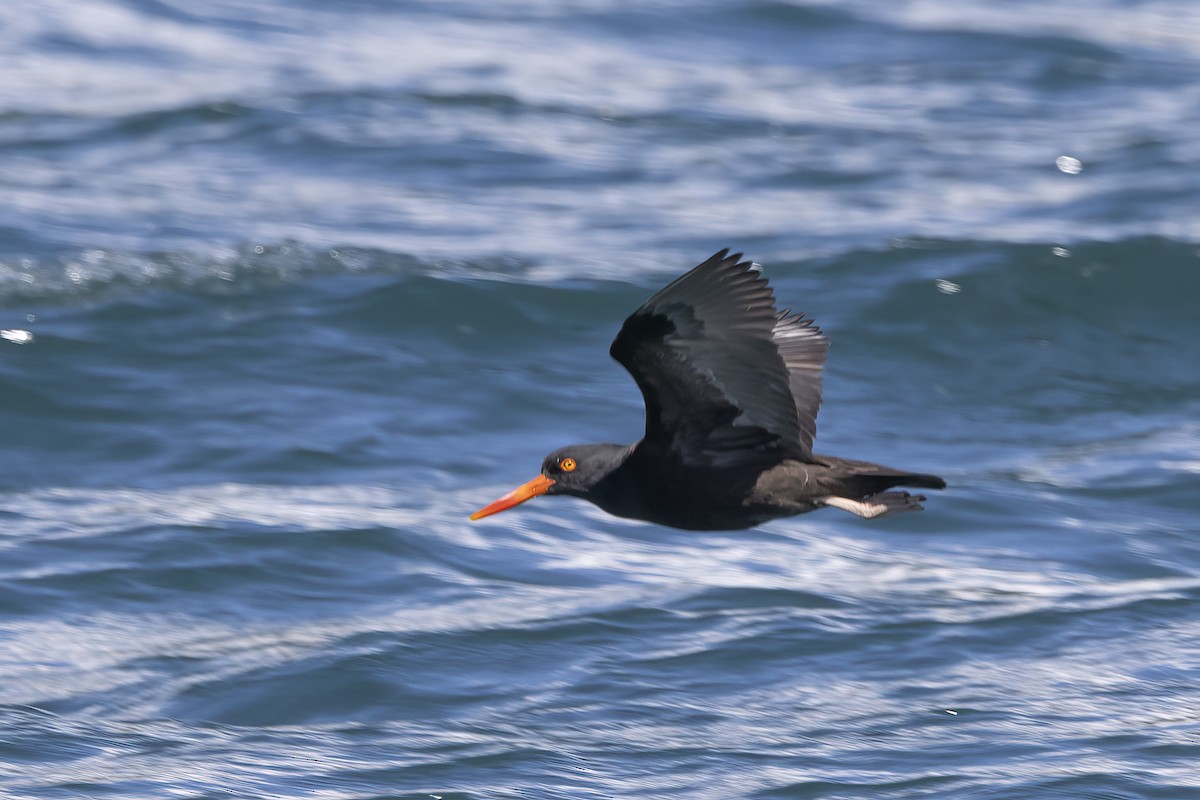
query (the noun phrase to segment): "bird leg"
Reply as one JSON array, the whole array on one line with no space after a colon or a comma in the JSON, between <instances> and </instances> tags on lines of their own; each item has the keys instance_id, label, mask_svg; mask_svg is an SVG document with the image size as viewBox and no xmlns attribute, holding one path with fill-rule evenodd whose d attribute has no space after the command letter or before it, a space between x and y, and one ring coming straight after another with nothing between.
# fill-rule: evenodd
<instances>
[{"instance_id":1,"label":"bird leg","mask_svg":"<svg viewBox=\"0 0 1200 800\"><path fill-rule=\"evenodd\" d=\"M922 510L921 501L927 499L922 495L912 495L908 492L900 491L896 492L885 492L870 496L859 501L837 496L829 496L818 499L819 503L846 511L867 519L875 518L894 513Z\"/></svg>"}]
</instances>

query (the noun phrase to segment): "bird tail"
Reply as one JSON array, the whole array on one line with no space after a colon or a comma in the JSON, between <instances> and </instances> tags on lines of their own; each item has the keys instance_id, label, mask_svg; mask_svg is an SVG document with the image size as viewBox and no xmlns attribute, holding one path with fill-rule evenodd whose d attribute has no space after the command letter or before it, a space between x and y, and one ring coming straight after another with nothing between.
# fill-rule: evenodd
<instances>
[{"instance_id":1,"label":"bird tail","mask_svg":"<svg viewBox=\"0 0 1200 800\"><path fill-rule=\"evenodd\" d=\"M947 483L937 475L907 472L884 467L876 470L860 472L849 479L848 484L853 487L853 493L864 497L878 494L899 486L926 489L944 489Z\"/></svg>"},{"instance_id":2,"label":"bird tail","mask_svg":"<svg viewBox=\"0 0 1200 800\"><path fill-rule=\"evenodd\" d=\"M920 488L935 489L946 489L946 481L938 476L930 474L897 472L879 476L895 482L891 485Z\"/></svg>"},{"instance_id":3,"label":"bird tail","mask_svg":"<svg viewBox=\"0 0 1200 800\"><path fill-rule=\"evenodd\" d=\"M872 463L817 455L817 459L843 475L842 479L852 494L870 495L885 491L896 486L900 486L929 489L943 489L947 486L945 480L936 475L910 472Z\"/></svg>"}]
</instances>

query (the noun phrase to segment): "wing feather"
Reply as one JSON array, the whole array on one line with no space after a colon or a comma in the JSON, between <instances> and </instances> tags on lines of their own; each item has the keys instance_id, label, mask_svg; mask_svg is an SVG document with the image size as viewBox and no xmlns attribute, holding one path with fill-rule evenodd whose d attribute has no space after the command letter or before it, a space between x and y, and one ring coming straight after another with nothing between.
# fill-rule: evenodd
<instances>
[{"instance_id":1,"label":"wing feather","mask_svg":"<svg viewBox=\"0 0 1200 800\"><path fill-rule=\"evenodd\" d=\"M813 320L801 314L792 314L789 308L778 313L773 332L773 338L787 370L789 385L797 411L800 433L799 439L807 454L811 455L816 429L816 418L822 399L822 372L830 342Z\"/></svg>"}]
</instances>

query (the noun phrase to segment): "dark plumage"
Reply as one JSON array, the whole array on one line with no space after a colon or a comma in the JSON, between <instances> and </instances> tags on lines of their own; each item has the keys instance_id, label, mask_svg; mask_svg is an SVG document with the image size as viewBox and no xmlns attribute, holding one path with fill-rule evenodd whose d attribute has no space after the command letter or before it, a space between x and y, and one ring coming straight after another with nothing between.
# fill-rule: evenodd
<instances>
[{"instance_id":1,"label":"dark plumage","mask_svg":"<svg viewBox=\"0 0 1200 800\"><path fill-rule=\"evenodd\" d=\"M895 486L941 489L946 485L940 477L903 471L871 463L813 454L815 420L821 401L821 372L830 342L810 318L777 309L767 280L749 263L723 249L654 295L625 321L609 353L630 372L646 399L645 437L634 445L597 444L568 446L546 456L541 475L472 515L474 520L509 508L540 494L565 494L585 498L611 514L692 530L739 529L831 505L867 518L919 508L924 497L888 491Z\"/></svg>"}]
</instances>

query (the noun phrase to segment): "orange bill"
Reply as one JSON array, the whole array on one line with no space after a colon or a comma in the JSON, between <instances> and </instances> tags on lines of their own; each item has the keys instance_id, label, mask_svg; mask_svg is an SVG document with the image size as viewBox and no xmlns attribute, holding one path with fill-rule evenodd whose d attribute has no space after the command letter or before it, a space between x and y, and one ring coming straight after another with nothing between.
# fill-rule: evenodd
<instances>
[{"instance_id":1,"label":"orange bill","mask_svg":"<svg viewBox=\"0 0 1200 800\"><path fill-rule=\"evenodd\" d=\"M470 520L476 520L506 510L544 493L556 482L551 479L540 475L500 498L471 515Z\"/></svg>"}]
</instances>

